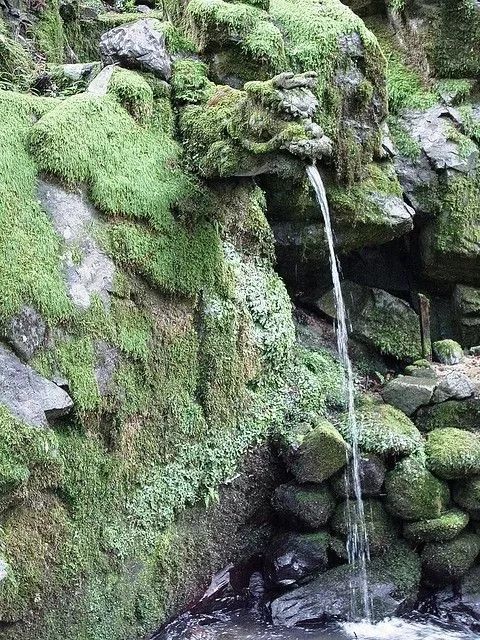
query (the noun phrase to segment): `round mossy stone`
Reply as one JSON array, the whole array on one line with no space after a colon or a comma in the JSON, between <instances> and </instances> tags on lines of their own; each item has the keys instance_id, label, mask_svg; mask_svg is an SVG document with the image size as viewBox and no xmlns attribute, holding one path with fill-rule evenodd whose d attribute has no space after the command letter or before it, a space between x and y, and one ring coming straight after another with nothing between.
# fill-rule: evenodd
<instances>
[{"instance_id":1,"label":"round mossy stone","mask_svg":"<svg viewBox=\"0 0 480 640\"><path fill-rule=\"evenodd\" d=\"M468 512L473 519L480 520L480 477L475 477L455 484L453 490L453 498L456 504L457 504Z\"/></svg>"},{"instance_id":2,"label":"round mossy stone","mask_svg":"<svg viewBox=\"0 0 480 640\"><path fill-rule=\"evenodd\" d=\"M444 512L449 500L449 490L448 485L437 478L427 470L421 461L413 457L409 457L397 463L393 470L388 473L385 481L386 497L386 506L391 513L402 520L409 521L427 520L437 518Z\"/></svg>"},{"instance_id":3,"label":"round mossy stone","mask_svg":"<svg viewBox=\"0 0 480 640\"><path fill-rule=\"evenodd\" d=\"M376 555L384 553L397 538L397 529L392 519L385 509L380 500L371 499L363 501L367 535L371 554ZM351 528L351 523L355 521L356 515L356 500L345 501L338 505L332 518L331 525L333 532L341 538L346 540Z\"/></svg>"},{"instance_id":4,"label":"round mossy stone","mask_svg":"<svg viewBox=\"0 0 480 640\"><path fill-rule=\"evenodd\" d=\"M455 582L462 578L473 565L480 551L480 536L472 533L465 533L448 542L438 543L428 543L424 548L421 555L423 571L428 582L435 585L443 585Z\"/></svg>"},{"instance_id":5,"label":"round mossy stone","mask_svg":"<svg viewBox=\"0 0 480 640\"><path fill-rule=\"evenodd\" d=\"M419 409L415 417L415 423L420 430L427 432L436 429L448 427L460 429L480 434L480 398L471 398L460 401L458 400L450 400L431 406Z\"/></svg>"},{"instance_id":6,"label":"round mossy stone","mask_svg":"<svg viewBox=\"0 0 480 640\"><path fill-rule=\"evenodd\" d=\"M447 480L460 479L480 474L480 436L467 431L448 427L434 430L429 435L425 447L428 469L439 477Z\"/></svg>"},{"instance_id":7,"label":"round mossy stone","mask_svg":"<svg viewBox=\"0 0 480 640\"><path fill-rule=\"evenodd\" d=\"M460 363L464 356L462 346L454 340L444 339L433 343L433 352L438 362L448 365L452 365Z\"/></svg>"},{"instance_id":8,"label":"round mossy stone","mask_svg":"<svg viewBox=\"0 0 480 640\"><path fill-rule=\"evenodd\" d=\"M328 487L317 485L311 485L299 486L292 483L280 485L275 491L272 500L272 505L281 518L290 525L303 530L317 530L323 527L328 521L335 507L335 501Z\"/></svg>"},{"instance_id":9,"label":"round mossy stone","mask_svg":"<svg viewBox=\"0 0 480 640\"><path fill-rule=\"evenodd\" d=\"M319 420L314 428L305 435L298 447L293 453L290 460L290 469L298 482L303 483L311 482L316 483L322 483L346 465L349 448L339 431L327 420Z\"/></svg>"},{"instance_id":10,"label":"round mossy stone","mask_svg":"<svg viewBox=\"0 0 480 640\"><path fill-rule=\"evenodd\" d=\"M401 411L388 404L370 402L357 410L357 417L358 439L361 450L381 456L406 456L421 448L423 442L421 434L410 419ZM349 443L352 438L348 421L345 415L339 425L339 430Z\"/></svg>"},{"instance_id":11,"label":"round mossy stone","mask_svg":"<svg viewBox=\"0 0 480 640\"><path fill-rule=\"evenodd\" d=\"M453 539L460 534L462 530L466 527L469 521L469 515L458 509L453 509L443 514L437 518L415 522L405 524L403 529L404 537L408 540L415 543L428 542L445 542Z\"/></svg>"}]
</instances>

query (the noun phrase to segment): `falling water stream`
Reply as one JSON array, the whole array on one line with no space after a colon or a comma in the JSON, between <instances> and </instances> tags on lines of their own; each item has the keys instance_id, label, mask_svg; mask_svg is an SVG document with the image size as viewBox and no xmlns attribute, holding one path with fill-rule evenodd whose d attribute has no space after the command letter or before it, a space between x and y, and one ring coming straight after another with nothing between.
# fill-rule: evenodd
<instances>
[{"instance_id":1,"label":"falling water stream","mask_svg":"<svg viewBox=\"0 0 480 640\"><path fill-rule=\"evenodd\" d=\"M334 295L336 311L336 337L339 356L345 372L344 389L347 408L348 429L350 434L352 448L350 466L351 473L346 477L351 478L355 499L352 508L347 509L349 516L349 533L347 543L348 559L352 568L353 578L350 585L351 589L351 620L363 619L369 623L372 617L371 604L368 585L367 564L369 560L369 549L364 510L361 492L360 473L360 456L358 440L358 426L356 418L354 402L354 386L352 365L348 353L348 336L346 311L340 283L340 273L334 246L334 239L328 203L322 179L315 165L308 165L307 170L308 177L315 191L316 197L324 219L334 291Z\"/></svg>"}]
</instances>

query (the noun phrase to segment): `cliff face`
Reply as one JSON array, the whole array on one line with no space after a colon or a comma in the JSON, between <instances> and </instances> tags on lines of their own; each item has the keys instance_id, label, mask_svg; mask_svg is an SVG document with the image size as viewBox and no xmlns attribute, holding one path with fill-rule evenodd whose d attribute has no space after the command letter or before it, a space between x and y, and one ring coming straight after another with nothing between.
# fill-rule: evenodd
<instances>
[{"instance_id":1,"label":"cliff face","mask_svg":"<svg viewBox=\"0 0 480 640\"><path fill-rule=\"evenodd\" d=\"M359 284L389 289L364 300L370 311L358 315L357 335L372 348L404 364L420 356L415 312L398 295L420 287L432 293L438 337L451 330L467 348L479 341L479 248L478 125L475 99L476 53L456 51L451 25L474 40L479 16L466 0L460 9L449 4L347 7L336 0L166 1L156 6L49 0L29 3L0 0L0 320L1 636L7 638L134 638L145 634L195 591L196 584L231 553L236 559L264 537L262 521L242 547L242 513L223 555L209 555L207 516L204 530L191 534L179 518L185 507L215 501L219 485L236 472L249 450L341 407L342 377L338 364L324 345L297 345L289 295L274 267L275 244L279 271L295 297L323 309L317 298L330 286L322 223L305 179L305 163L316 161L324 174L340 249ZM382 245L397 264L406 237L416 282L406 287L402 269L392 268L390 284L380 278ZM354 260L364 253L372 263L362 282ZM178 580L195 566L184 590L178 592Z\"/></svg>"}]
</instances>

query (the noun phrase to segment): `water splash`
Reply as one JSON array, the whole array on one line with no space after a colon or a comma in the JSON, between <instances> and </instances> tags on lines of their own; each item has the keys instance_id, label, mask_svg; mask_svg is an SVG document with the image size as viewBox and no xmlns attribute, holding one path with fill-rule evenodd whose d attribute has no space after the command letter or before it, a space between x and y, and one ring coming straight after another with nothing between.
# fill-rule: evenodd
<instances>
[{"instance_id":1,"label":"water splash","mask_svg":"<svg viewBox=\"0 0 480 640\"><path fill-rule=\"evenodd\" d=\"M340 271L335 252L334 239L327 198L322 179L315 165L309 165L307 169L307 175L315 191L316 197L324 219L326 236L328 244L336 310L336 337L339 356L345 373L344 380L344 390L347 408L348 429L351 436L352 454L350 465L354 496L353 509L347 503L347 511L349 515L349 533L347 543L347 549L349 562L352 568L353 578L350 582L351 592L351 618L355 620L360 618L370 622L372 615L372 606L368 585L367 564L370 559L369 548L364 509L361 493L360 470L360 454L358 440L358 428L354 404L354 386L352 365L348 353L348 336L346 311L340 283Z\"/></svg>"}]
</instances>

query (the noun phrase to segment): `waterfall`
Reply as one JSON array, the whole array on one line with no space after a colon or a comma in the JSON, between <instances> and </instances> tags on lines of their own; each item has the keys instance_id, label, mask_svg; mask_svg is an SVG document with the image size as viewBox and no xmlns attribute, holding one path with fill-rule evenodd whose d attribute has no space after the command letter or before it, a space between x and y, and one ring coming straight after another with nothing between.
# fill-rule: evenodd
<instances>
[{"instance_id":1,"label":"waterfall","mask_svg":"<svg viewBox=\"0 0 480 640\"><path fill-rule=\"evenodd\" d=\"M348 337L346 311L340 283L340 273L334 246L334 240L328 203L322 179L315 165L309 165L307 169L307 175L315 191L317 200L322 212L328 244L336 310L336 334L338 353L345 372L344 387L349 431L351 435L352 455L350 465L351 474L347 474L347 478L351 475L355 499L351 510L347 503L347 513L353 513L353 517L349 517L349 533L347 543L348 558L353 574L350 584L352 596L351 601L351 615L352 619L364 618L367 622L371 620L371 601L368 587L367 564L370 558L363 502L361 494L360 471L359 467L360 455L358 441L358 428L355 411L354 400L354 387L352 366L348 352Z\"/></svg>"}]
</instances>

